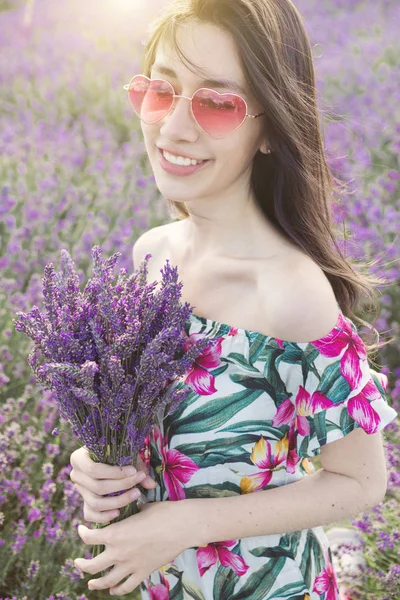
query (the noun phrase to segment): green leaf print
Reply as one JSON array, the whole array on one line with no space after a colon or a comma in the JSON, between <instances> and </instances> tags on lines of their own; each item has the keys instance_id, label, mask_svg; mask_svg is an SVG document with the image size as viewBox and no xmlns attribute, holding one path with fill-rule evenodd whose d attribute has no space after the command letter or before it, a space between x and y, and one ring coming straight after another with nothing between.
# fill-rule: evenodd
<instances>
[{"instance_id":1,"label":"green leaf print","mask_svg":"<svg viewBox=\"0 0 400 600\"><path fill-rule=\"evenodd\" d=\"M348 411L349 410L342 410L340 416L340 429L344 432L342 433L346 433L360 426L359 425L356 421L353 420Z\"/></svg>"},{"instance_id":2,"label":"green leaf print","mask_svg":"<svg viewBox=\"0 0 400 600\"><path fill-rule=\"evenodd\" d=\"M320 440L320 445L326 444L327 433L326 416L326 412L325 410L321 412L314 415L313 423L318 440ZM311 431L312 433L312 428Z\"/></svg>"},{"instance_id":3,"label":"green leaf print","mask_svg":"<svg viewBox=\"0 0 400 600\"><path fill-rule=\"evenodd\" d=\"M320 573L326 566L324 553L321 547L321 542L314 531L310 529L307 535L307 542L309 538L312 541L310 541L314 558L315 569L316 573Z\"/></svg>"},{"instance_id":4,"label":"green leaf print","mask_svg":"<svg viewBox=\"0 0 400 600\"><path fill-rule=\"evenodd\" d=\"M225 497L239 495L240 495L240 486L230 482L224 482L219 484L201 484L194 486L185 489L185 493L186 497L191 499L196 498Z\"/></svg>"},{"instance_id":5,"label":"green leaf print","mask_svg":"<svg viewBox=\"0 0 400 600\"><path fill-rule=\"evenodd\" d=\"M215 466L231 462L242 462L250 465L254 464L250 462L250 452L244 449L243 445L253 445L260 439L260 435L257 433L255 434L251 434L236 436L232 438L217 439L212 441L207 444L199 465L201 467Z\"/></svg>"},{"instance_id":6,"label":"green leaf print","mask_svg":"<svg viewBox=\"0 0 400 600\"><path fill-rule=\"evenodd\" d=\"M231 352L227 357L224 357L224 362L237 365L243 369L248 372L260 373L258 369L250 365L248 361L242 353Z\"/></svg>"},{"instance_id":7,"label":"green leaf print","mask_svg":"<svg viewBox=\"0 0 400 600\"><path fill-rule=\"evenodd\" d=\"M296 531L288 534L283 535L281 538L280 543L283 547L288 547L294 560L297 555L298 549L301 541L302 535L302 531Z\"/></svg>"},{"instance_id":8,"label":"green leaf print","mask_svg":"<svg viewBox=\"0 0 400 600\"><path fill-rule=\"evenodd\" d=\"M250 553L257 557L263 557L272 558L276 557L283 556L293 559L293 555L290 549L287 549L279 545L278 546L268 547L263 546L251 549Z\"/></svg>"},{"instance_id":9,"label":"green leaf print","mask_svg":"<svg viewBox=\"0 0 400 600\"><path fill-rule=\"evenodd\" d=\"M279 374L278 367L281 359L286 356L280 348L275 348L268 346L266 346L263 353L262 352L258 358L258 364L261 368L261 373L270 383L275 390L279 391L283 391L283 383L280 375ZM254 359L253 354L249 359L253 365Z\"/></svg>"},{"instance_id":10,"label":"green leaf print","mask_svg":"<svg viewBox=\"0 0 400 600\"><path fill-rule=\"evenodd\" d=\"M182 577L183 573L177 568L175 564L171 564L165 571L166 574L172 575L178 579L178 580L174 586L170 588L168 595L168 600L184 600L183 590L182 583Z\"/></svg>"},{"instance_id":11,"label":"green leaf print","mask_svg":"<svg viewBox=\"0 0 400 600\"><path fill-rule=\"evenodd\" d=\"M281 556L280 557L271 559L256 571L252 573L241 589L235 594L231 596L230 600L265 600L267 596L266 596L273 586L279 574L285 566L286 558L287 557Z\"/></svg>"},{"instance_id":12,"label":"green leaf print","mask_svg":"<svg viewBox=\"0 0 400 600\"><path fill-rule=\"evenodd\" d=\"M273 599L270 600L275 600L280 598L290 600L304 600L305 594L309 591L304 589L304 582L298 582L294 583L290 583L276 590L273 594Z\"/></svg>"},{"instance_id":13,"label":"green leaf print","mask_svg":"<svg viewBox=\"0 0 400 600\"><path fill-rule=\"evenodd\" d=\"M188 394L184 401L181 402L173 412L173 413L164 415L164 428L168 427L170 423L180 419L184 411L186 411L188 407L192 405L198 398L198 394L191 390ZM185 385L184 387L185 389L189 386Z\"/></svg>"},{"instance_id":14,"label":"green leaf print","mask_svg":"<svg viewBox=\"0 0 400 600\"><path fill-rule=\"evenodd\" d=\"M263 361L269 354L277 352L277 344L275 347L269 346L265 344L265 339L261 336L256 336L253 340L249 339L249 353L247 365L252 365L259 360ZM278 348L278 354L282 352L282 350Z\"/></svg>"},{"instance_id":15,"label":"green leaf print","mask_svg":"<svg viewBox=\"0 0 400 600\"><path fill-rule=\"evenodd\" d=\"M342 403L344 399L346 399L351 391L348 383L342 375L340 368L340 361L331 364L324 370L318 387L319 391L327 396L330 400L336 404Z\"/></svg>"},{"instance_id":16,"label":"green leaf print","mask_svg":"<svg viewBox=\"0 0 400 600\"><path fill-rule=\"evenodd\" d=\"M212 399L213 402L203 403L186 417L181 419L177 419L172 422L170 428L170 437L177 434L181 435L185 433L202 433L217 429L231 419L234 415L238 414L241 410L257 399L263 394L262 390L242 390L238 392L221 398Z\"/></svg>"},{"instance_id":17,"label":"green leaf print","mask_svg":"<svg viewBox=\"0 0 400 600\"><path fill-rule=\"evenodd\" d=\"M249 452L239 448L235 449L231 449L231 451L227 454L222 441L222 443L220 447L220 451L216 450L211 452L206 451L200 460L199 467L204 468L218 466L222 464L230 463L243 462L250 464L249 460Z\"/></svg>"},{"instance_id":18,"label":"green leaf print","mask_svg":"<svg viewBox=\"0 0 400 600\"><path fill-rule=\"evenodd\" d=\"M314 558L314 564L315 572L318 573L322 571L325 567L325 560L321 546L321 543L312 529L308 529L307 534L306 541L303 549L299 566L301 573L308 588L310 588L313 568L312 567L312 561Z\"/></svg>"},{"instance_id":19,"label":"green leaf print","mask_svg":"<svg viewBox=\"0 0 400 600\"><path fill-rule=\"evenodd\" d=\"M261 390L268 393L271 398L275 401L276 394L276 390L272 384L264 377L251 377L241 374L235 374L230 375L230 379L234 382L248 389Z\"/></svg>"},{"instance_id":20,"label":"green leaf print","mask_svg":"<svg viewBox=\"0 0 400 600\"><path fill-rule=\"evenodd\" d=\"M183 593L183 589L181 580L179 580L169 591L168 595L168 599L171 600L185 600L184 594Z\"/></svg>"},{"instance_id":21,"label":"green leaf print","mask_svg":"<svg viewBox=\"0 0 400 600\"><path fill-rule=\"evenodd\" d=\"M237 583L239 579L239 575L231 568L220 565L218 568L216 575L214 579L213 596L214 600L225 600L232 597L233 592L234 588ZM236 554L239 547L239 544L230 550Z\"/></svg>"},{"instance_id":22,"label":"green leaf print","mask_svg":"<svg viewBox=\"0 0 400 600\"><path fill-rule=\"evenodd\" d=\"M227 427L219 429L219 432L228 432L233 433L250 432L254 433L255 430L256 432L268 439L271 437L278 440L282 438L282 432L285 431L285 425L281 425L279 428L266 425L266 420L248 420L244 421L240 421L236 423L228 425ZM289 430L289 426L286 426L286 429Z\"/></svg>"},{"instance_id":23,"label":"green leaf print","mask_svg":"<svg viewBox=\"0 0 400 600\"><path fill-rule=\"evenodd\" d=\"M193 582L188 580L183 577L182 580L182 585L185 592L185 597L184 595L185 600L188 598L190 598L194 600L205 600L205 598L199 586Z\"/></svg>"}]
</instances>

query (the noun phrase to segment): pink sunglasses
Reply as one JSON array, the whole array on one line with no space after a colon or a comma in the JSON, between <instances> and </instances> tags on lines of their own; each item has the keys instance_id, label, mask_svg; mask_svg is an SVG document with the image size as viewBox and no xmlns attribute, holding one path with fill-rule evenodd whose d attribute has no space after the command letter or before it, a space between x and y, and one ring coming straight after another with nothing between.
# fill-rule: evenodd
<instances>
[{"instance_id":1,"label":"pink sunglasses","mask_svg":"<svg viewBox=\"0 0 400 600\"><path fill-rule=\"evenodd\" d=\"M128 85L123 86L128 92L128 98L133 109L142 121L149 125L159 122L169 113L174 104L175 98L187 98L191 104L191 111L194 118L201 130L213 138L218 139L226 136L234 132L245 122L246 118L257 118L265 114L265 112L254 115L248 114L247 102L239 95L231 93L220 93L214 90L206 88L199 88L191 98L181 95L177 95L171 83L161 79L152 80L143 75L135 75Z\"/></svg>"}]
</instances>

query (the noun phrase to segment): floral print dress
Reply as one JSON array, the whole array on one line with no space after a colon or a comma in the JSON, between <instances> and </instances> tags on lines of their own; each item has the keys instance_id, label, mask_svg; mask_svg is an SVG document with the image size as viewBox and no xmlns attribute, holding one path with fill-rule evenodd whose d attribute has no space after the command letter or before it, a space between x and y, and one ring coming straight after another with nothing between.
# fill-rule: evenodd
<instances>
[{"instance_id":1,"label":"floral print dress","mask_svg":"<svg viewBox=\"0 0 400 600\"><path fill-rule=\"evenodd\" d=\"M234 327L192 314L185 327L188 346L204 335L212 339L212 345L195 361L182 384L191 387L189 395L171 415L159 415L159 421L148 438L141 454L157 484L156 490L146 490L148 501L177 501L187 498L204 498L253 493L292 483L316 472L309 458L320 454L320 446L341 439L359 426L370 434L381 430L398 416L383 394L388 382L386 376L370 369L364 345L353 322L342 314L340 307L337 323L327 335L311 342L292 342ZM328 540L323 526L295 532L227 540L187 549L174 560L149 576L140 586L142 600L279 600L336 600L340 598Z\"/></svg>"}]
</instances>

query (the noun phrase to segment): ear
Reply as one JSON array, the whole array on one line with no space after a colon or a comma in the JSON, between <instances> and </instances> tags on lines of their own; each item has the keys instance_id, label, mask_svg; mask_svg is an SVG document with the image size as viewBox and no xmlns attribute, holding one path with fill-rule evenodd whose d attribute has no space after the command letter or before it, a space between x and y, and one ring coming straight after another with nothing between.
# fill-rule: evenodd
<instances>
[{"instance_id":1,"label":"ear","mask_svg":"<svg viewBox=\"0 0 400 600\"><path fill-rule=\"evenodd\" d=\"M270 154L271 152L271 151L268 144L266 140L264 140L261 145L259 149L261 153L266 154Z\"/></svg>"}]
</instances>

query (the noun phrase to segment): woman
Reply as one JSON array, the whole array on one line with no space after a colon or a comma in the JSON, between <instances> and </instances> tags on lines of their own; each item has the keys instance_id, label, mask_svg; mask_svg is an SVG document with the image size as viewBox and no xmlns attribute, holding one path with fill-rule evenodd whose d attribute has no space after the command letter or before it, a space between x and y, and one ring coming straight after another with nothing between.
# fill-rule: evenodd
<instances>
[{"instance_id":1,"label":"woman","mask_svg":"<svg viewBox=\"0 0 400 600\"><path fill-rule=\"evenodd\" d=\"M93 561L77 560L79 568L93 575L110 566L115 568L102 579L92 579L95 589L109 588L122 596L139 586L143 598L246 599L336 600L339 594L324 525L372 508L385 497L387 477L381 430L397 416L384 397L387 379L369 369L367 351L350 317L363 289L372 295L372 284L381 282L359 275L340 254L330 214L333 180L326 163L320 131L311 48L299 14L290 0L175 0L156 21L146 48L143 74L133 77L127 88L131 105L140 117L146 148L159 190L181 218L143 234L134 246L134 265L151 253L149 280L155 280L167 257L177 266L183 285L182 299L197 308L187 326L188 343L200 334L214 338L213 348L196 360L185 380L193 392L176 412L160 419L137 465L149 477L140 485L155 493L155 502L147 502L138 514L121 523L109 525L107 550ZM123 476L119 468L91 463L85 448L71 455L72 477L85 501L85 519L105 523L115 517L114 509L127 505L139 478ZM99 531L80 530L84 543L100 543ZM322 468L316 471L310 458L320 454ZM103 497L119 490L129 490L120 496Z\"/></svg>"}]
</instances>

